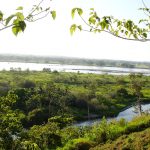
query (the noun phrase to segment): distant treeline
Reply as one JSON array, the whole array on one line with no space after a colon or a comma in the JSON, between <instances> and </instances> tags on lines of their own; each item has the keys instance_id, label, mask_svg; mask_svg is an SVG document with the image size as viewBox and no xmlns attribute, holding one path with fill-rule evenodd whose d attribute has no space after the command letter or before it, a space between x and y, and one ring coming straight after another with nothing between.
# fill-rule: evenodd
<instances>
[{"instance_id":1,"label":"distant treeline","mask_svg":"<svg viewBox=\"0 0 150 150\"><path fill-rule=\"evenodd\" d=\"M42 56L24 55L14 55L4 54L0 54L0 62L18 62L35 63L41 63L58 64L62 64L75 65L79 65L96 66L114 67L131 68L142 68L149 69L150 67L150 62L142 62L130 61L116 60L112 60L100 59L102 60L96 59L88 59L82 58L64 57L58 57Z\"/></svg>"}]
</instances>

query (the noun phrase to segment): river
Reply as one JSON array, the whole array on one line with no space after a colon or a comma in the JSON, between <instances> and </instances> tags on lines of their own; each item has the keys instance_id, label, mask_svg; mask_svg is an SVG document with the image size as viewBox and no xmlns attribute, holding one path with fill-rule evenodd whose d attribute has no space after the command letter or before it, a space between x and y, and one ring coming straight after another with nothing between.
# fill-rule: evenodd
<instances>
[{"instance_id":1,"label":"river","mask_svg":"<svg viewBox=\"0 0 150 150\"><path fill-rule=\"evenodd\" d=\"M123 118L127 120L128 121L132 120L134 117L138 115L139 114L134 111L135 109L135 107L131 107L129 108L128 108L120 112L117 116L118 117L109 118L105 118L109 121L111 121L113 119L119 120L119 119ZM101 121L101 119L93 119L95 120L82 121L84 122L77 123L74 125L79 126L88 126ZM143 104L142 107L143 112L149 112L150 114L150 104Z\"/></svg>"},{"instance_id":2,"label":"river","mask_svg":"<svg viewBox=\"0 0 150 150\"><path fill-rule=\"evenodd\" d=\"M54 64L47 64L33 63L29 63L11 62L0 62L0 70L13 70L11 69L18 70L23 70L38 71L42 71L45 67L45 69L53 71L55 70L61 72L75 72L86 73L103 74L108 73L106 74L121 75L126 75L130 73L143 73L145 75L150 75L150 69L144 69L130 68L112 67L106 67L90 66L72 65Z\"/></svg>"}]
</instances>

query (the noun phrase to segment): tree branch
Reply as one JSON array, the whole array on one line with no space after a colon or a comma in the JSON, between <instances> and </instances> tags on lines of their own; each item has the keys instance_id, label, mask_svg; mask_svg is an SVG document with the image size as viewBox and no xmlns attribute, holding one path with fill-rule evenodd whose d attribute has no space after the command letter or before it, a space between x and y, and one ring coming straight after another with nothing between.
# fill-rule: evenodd
<instances>
[{"instance_id":1,"label":"tree branch","mask_svg":"<svg viewBox=\"0 0 150 150\"><path fill-rule=\"evenodd\" d=\"M30 16L32 16L32 14L38 9L36 8L40 8L39 7L43 2L45 0L41 0L38 4L29 14L25 19L26 19Z\"/></svg>"},{"instance_id":2,"label":"tree branch","mask_svg":"<svg viewBox=\"0 0 150 150\"><path fill-rule=\"evenodd\" d=\"M15 24L10 24L12 25L6 26L0 29L0 31L2 31L13 26Z\"/></svg>"},{"instance_id":3,"label":"tree branch","mask_svg":"<svg viewBox=\"0 0 150 150\"><path fill-rule=\"evenodd\" d=\"M45 15L34 20L27 20L30 22L34 22L42 19L46 17L47 17L50 12L46 13Z\"/></svg>"},{"instance_id":4,"label":"tree branch","mask_svg":"<svg viewBox=\"0 0 150 150\"><path fill-rule=\"evenodd\" d=\"M25 17L23 21L34 22L42 19L46 17L47 17L50 12L49 10L48 12L49 8L44 9L46 10L40 10L40 12L39 12L35 14L34 14L36 11L44 1L45 0L41 0L36 6L33 10L32 8L32 11ZM7 18L1 22L0 23L1 24L4 26L1 28L0 27L0 31L2 31L6 29L17 25L18 24L11 23L13 24L7 25L5 25L5 21L7 20ZM35 15L36 16L38 18L34 19ZM39 19L37 16L40 16ZM40 15L44 14L43 15L43 16ZM34 20L29 20L32 19Z\"/></svg>"},{"instance_id":5,"label":"tree branch","mask_svg":"<svg viewBox=\"0 0 150 150\"><path fill-rule=\"evenodd\" d=\"M143 1L145 0L142 0L142 2L145 8L149 10L147 10L150 14L150 11L145 2Z\"/></svg>"},{"instance_id":6,"label":"tree branch","mask_svg":"<svg viewBox=\"0 0 150 150\"><path fill-rule=\"evenodd\" d=\"M94 27L92 26L84 20L84 18L80 15L79 15L82 20L86 25L90 27L91 31L83 29L82 30L82 31L91 32L95 32L91 30L98 30L100 32L104 32L112 35L118 38L131 41L145 42L150 41L150 39L147 39L143 38L139 35L141 38L141 39L136 38L138 39L134 38L125 38L127 37L117 35L113 32L108 29L109 30L102 30L97 27Z\"/></svg>"}]
</instances>

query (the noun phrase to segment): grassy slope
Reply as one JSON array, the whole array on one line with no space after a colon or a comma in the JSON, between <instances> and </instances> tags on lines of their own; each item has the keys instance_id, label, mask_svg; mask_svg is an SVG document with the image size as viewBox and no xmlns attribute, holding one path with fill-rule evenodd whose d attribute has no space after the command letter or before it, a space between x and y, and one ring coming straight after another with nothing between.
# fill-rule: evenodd
<instances>
[{"instance_id":1,"label":"grassy slope","mask_svg":"<svg viewBox=\"0 0 150 150\"><path fill-rule=\"evenodd\" d=\"M111 142L106 143L108 144L100 145L90 149L91 150L150 150L150 128L149 128L145 130L144 131L132 133L128 135L124 135L120 137L116 140L111 143Z\"/></svg>"},{"instance_id":2,"label":"grassy slope","mask_svg":"<svg viewBox=\"0 0 150 150\"><path fill-rule=\"evenodd\" d=\"M105 120L101 121L100 123L90 127L89 129L87 128L82 136L79 134L77 137L73 138L73 136L70 136L67 141L62 148L56 150L106 150L150 150L150 115L141 115L143 116L135 117L132 121L128 122L125 122L127 121L123 120L108 122ZM72 135L74 134L70 132ZM78 132L77 130L76 133Z\"/></svg>"}]
</instances>

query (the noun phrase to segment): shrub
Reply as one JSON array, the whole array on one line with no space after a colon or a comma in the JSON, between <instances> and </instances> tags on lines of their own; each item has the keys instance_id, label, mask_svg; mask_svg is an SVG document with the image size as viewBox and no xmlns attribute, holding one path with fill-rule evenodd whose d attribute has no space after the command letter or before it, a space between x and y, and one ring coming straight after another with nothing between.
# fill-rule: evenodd
<instances>
[{"instance_id":1,"label":"shrub","mask_svg":"<svg viewBox=\"0 0 150 150\"><path fill-rule=\"evenodd\" d=\"M63 148L59 148L56 150L88 150L96 144L88 139L82 138L77 138L79 139L70 140Z\"/></svg>"},{"instance_id":2,"label":"shrub","mask_svg":"<svg viewBox=\"0 0 150 150\"><path fill-rule=\"evenodd\" d=\"M36 86L34 82L29 80L25 80L22 84L21 82L21 87L24 88L34 88Z\"/></svg>"}]
</instances>

